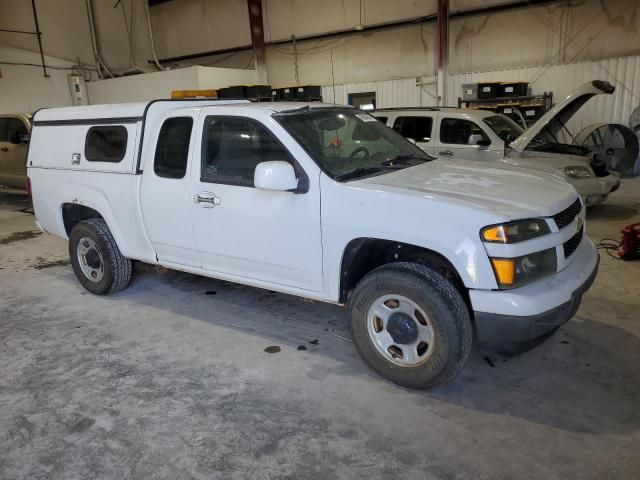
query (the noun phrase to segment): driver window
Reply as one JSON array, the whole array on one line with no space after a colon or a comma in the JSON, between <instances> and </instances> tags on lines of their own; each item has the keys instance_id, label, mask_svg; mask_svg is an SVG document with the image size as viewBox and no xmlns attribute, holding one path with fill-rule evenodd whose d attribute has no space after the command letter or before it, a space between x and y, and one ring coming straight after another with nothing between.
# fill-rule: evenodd
<instances>
[{"instance_id":1,"label":"driver window","mask_svg":"<svg viewBox=\"0 0 640 480\"><path fill-rule=\"evenodd\" d=\"M253 120L245 118L221 117L207 117L205 120L203 136L201 181L205 182L229 184L243 186L254 187L254 174L256 166L260 163L268 161L286 161L293 163L289 154L284 148L265 127Z\"/></svg>"},{"instance_id":2,"label":"driver window","mask_svg":"<svg viewBox=\"0 0 640 480\"><path fill-rule=\"evenodd\" d=\"M441 121L440 136L440 141L445 144L469 145L469 139L471 135L481 135L483 140L489 140L489 139L485 132L477 125L470 121L450 118L446 118Z\"/></svg>"},{"instance_id":3,"label":"driver window","mask_svg":"<svg viewBox=\"0 0 640 480\"><path fill-rule=\"evenodd\" d=\"M28 131L21 119L15 118L8 118L7 141L13 144L19 144L22 137L28 134Z\"/></svg>"}]
</instances>

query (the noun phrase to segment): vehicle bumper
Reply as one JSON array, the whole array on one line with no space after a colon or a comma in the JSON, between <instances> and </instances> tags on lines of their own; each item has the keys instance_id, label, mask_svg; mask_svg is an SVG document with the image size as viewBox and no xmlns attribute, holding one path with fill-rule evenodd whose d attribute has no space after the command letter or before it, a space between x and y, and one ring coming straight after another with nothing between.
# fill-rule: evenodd
<instances>
[{"instance_id":1,"label":"vehicle bumper","mask_svg":"<svg viewBox=\"0 0 640 480\"><path fill-rule=\"evenodd\" d=\"M572 318L580 306L582 296L592 285L598 270L599 256L592 242L586 236L579 247L574 259L565 269L551 277L517 289L501 291L470 290L470 298L474 311L475 323L480 353L487 356L510 357L520 354L538 345L551 335L562 325Z\"/></svg>"},{"instance_id":2,"label":"vehicle bumper","mask_svg":"<svg viewBox=\"0 0 640 480\"><path fill-rule=\"evenodd\" d=\"M585 206L592 206L603 202L609 194L617 190L620 186L620 174L616 172L609 172L609 175L602 177L595 177L584 179L571 180L570 182L576 189L582 198Z\"/></svg>"}]
</instances>

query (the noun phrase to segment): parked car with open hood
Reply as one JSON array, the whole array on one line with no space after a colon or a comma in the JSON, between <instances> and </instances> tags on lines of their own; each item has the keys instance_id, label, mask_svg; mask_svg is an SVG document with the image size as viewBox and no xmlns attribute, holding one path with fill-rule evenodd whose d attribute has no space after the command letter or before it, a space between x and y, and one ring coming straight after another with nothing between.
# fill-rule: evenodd
<instances>
[{"instance_id":1,"label":"parked car with open hood","mask_svg":"<svg viewBox=\"0 0 640 480\"><path fill-rule=\"evenodd\" d=\"M507 116L484 110L439 107L429 108L406 108L380 109L371 113L407 138L411 139L426 152L439 157L498 162L553 174L562 177L576 188L587 207L604 202L608 195L619 188L620 176L617 172L608 171L601 159L587 148L560 142L560 135L569 120L584 103L597 94L613 94L615 88L607 82L593 80L574 91L562 102L550 109L533 125L525 130Z\"/></svg>"},{"instance_id":2,"label":"parked car with open hood","mask_svg":"<svg viewBox=\"0 0 640 480\"><path fill-rule=\"evenodd\" d=\"M319 104L195 100L62 108L38 111L35 118L28 160L35 213L40 229L69 240L70 261L80 283L93 294L111 294L128 286L134 260L332 303L349 305L352 340L366 362L382 375L406 387L423 388L448 381L461 369L471 349L473 332L477 332L480 347L485 354L512 355L535 346L572 317L597 273L598 255L584 228L585 208L572 186L554 176L505 165L481 166L479 162L435 159L365 112L349 107Z\"/></svg>"},{"instance_id":3,"label":"parked car with open hood","mask_svg":"<svg viewBox=\"0 0 640 480\"><path fill-rule=\"evenodd\" d=\"M26 168L27 148L31 127L30 117L23 114L0 114L0 185L21 189L25 189L27 166Z\"/></svg>"}]
</instances>

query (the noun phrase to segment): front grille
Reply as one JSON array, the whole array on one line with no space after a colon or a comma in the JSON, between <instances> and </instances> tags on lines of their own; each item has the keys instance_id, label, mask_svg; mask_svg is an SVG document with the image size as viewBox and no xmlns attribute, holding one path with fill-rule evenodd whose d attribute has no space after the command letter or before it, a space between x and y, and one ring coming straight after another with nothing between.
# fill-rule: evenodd
<instances>
[{"instance_id":1,"label":"front grille","mask_svg":"<svg viewBox=\"0 0 640 480\"><path fill-rule=\"evenodd\" d=\"M564 253L565 259L572 255L580 243L582 239L584 231L583 226L575 235L563 244Z\"/></svg>"},{"instance_id":2,"label":"front grille","mask_svg":"<svg viewBox=\"0 0 640 480\"><path fill-rule=\"evenodd\" d=\"M558 228L561 229L572 223L575 218L580 212L582 207L579 197L576 201L564 210L552 216Z\"/></svg>"}]
</instances>

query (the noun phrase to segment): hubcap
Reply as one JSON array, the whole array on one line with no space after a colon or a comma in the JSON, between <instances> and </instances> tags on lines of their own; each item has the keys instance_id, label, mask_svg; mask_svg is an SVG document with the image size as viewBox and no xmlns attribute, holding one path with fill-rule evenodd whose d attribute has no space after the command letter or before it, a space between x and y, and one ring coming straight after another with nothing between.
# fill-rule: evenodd
<instances>
[{"instance_id":1,"label":"hubcap","mask_svg":"<svg viewBox=\"0 0 640 480\"><path fill-rule=\"evenodd\" d=\"M371 304L367 316L367 329L371 340L379 354L396 365L407 367L414 367L424 364L433 353L435 336L432 322L422 308L414 301L402 295L389 294L378 298Z\"/></svg>"},{"instance_id":2,"label":"hubcap","mask_svg":"<svg viewBox=\"0 0 640 480\"><path fill-rule=\"evenodd\" d=\"M95 283L97 283L101 281L104 275L104 262L101 253L96 244L90 237L82 237L78 243L77 249L77 253L79 264L83 273L87 279Z\"/></svg>"}]
</instances>

